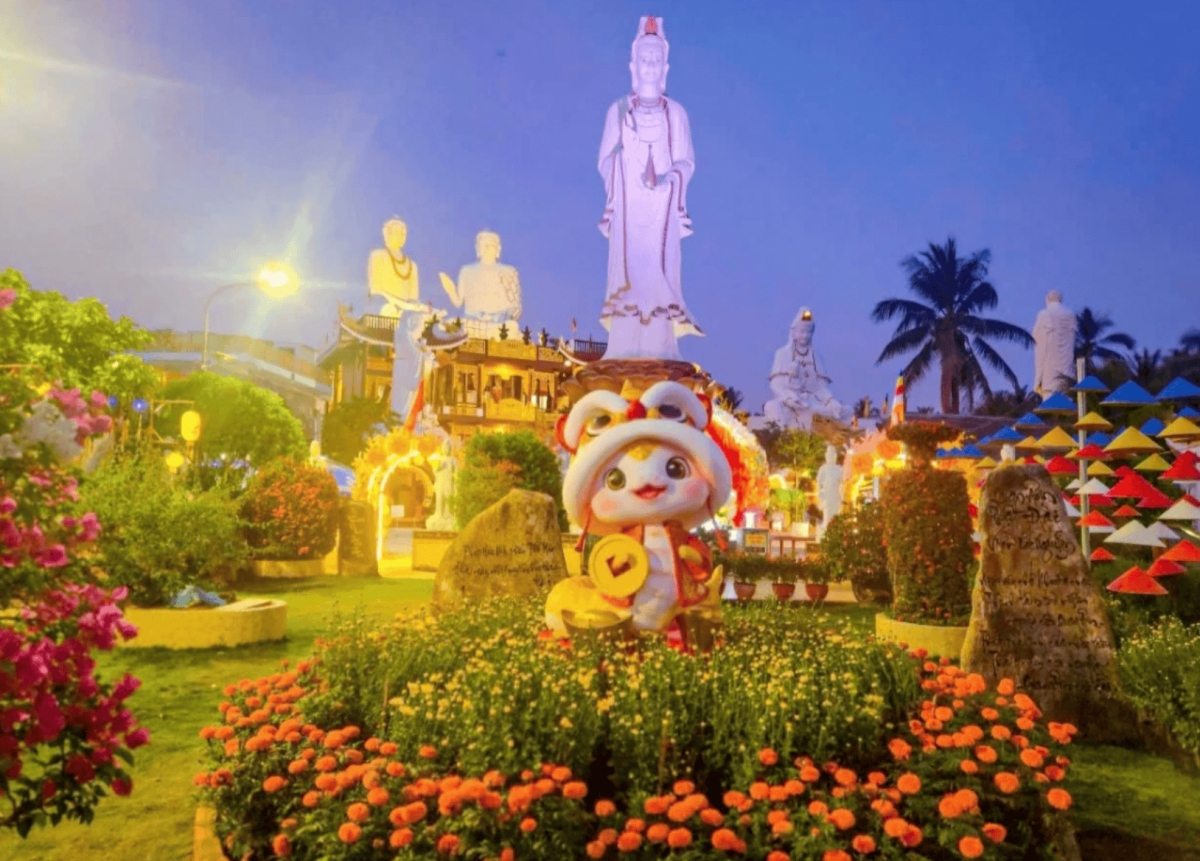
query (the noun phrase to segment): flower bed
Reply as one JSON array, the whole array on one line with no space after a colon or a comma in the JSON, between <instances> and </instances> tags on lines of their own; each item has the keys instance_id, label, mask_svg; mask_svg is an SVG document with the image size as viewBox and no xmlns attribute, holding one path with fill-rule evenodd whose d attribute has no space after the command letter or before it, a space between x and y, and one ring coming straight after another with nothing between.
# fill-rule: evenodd
<instances>
[{"instance_id":1,"label":"flower bed","mask_svg":"<svg viewBox=\"0 0 1200 861\"><path fill-rule=\"evenodd\" d=\"M1168 619L1130 638L1118 652L1122 689L1138 708L1151 715L1168 730L1186 757L1190 755L1190 768L1194 771L1200 770L1200 625L1185 626L1178 619Z\"/></svg>"},{"instance_id":2,"label":"flower bed","mask_svg":"<svg viewBox=\"0 0 1200 861\"><path fill-rule=\"evenodd\" d=\"M566 859L588 857L723 859L740 856L771 861L805 858L844 861L860 856L901 859L914 850L925 858L1054 858L1072 796L1060 786L1070 762L1062 753L1075 731L1070 725L1041 724L1036 704L1005 680L989 691L982 678L943 663L908 664L925 697L885 744L857 765L839 758L788 756L770 745L748 749L744 772L722 784L658 765L654 786L625 791L595 773L552 761L505 769L461 767L461 751L432 735L409 755L390 726L373 735L358 726L316 721L331 666L318 659L272 676L227 687L221 724L204 728L212 768L195 776L204 801L216 809L216 830L231 857L320 859L393 858ZM587 688L600 674L593 662L576 663L577 683ZM458 690L453 679L441 679L445 694Z\"/></svg>"}]
</instances>

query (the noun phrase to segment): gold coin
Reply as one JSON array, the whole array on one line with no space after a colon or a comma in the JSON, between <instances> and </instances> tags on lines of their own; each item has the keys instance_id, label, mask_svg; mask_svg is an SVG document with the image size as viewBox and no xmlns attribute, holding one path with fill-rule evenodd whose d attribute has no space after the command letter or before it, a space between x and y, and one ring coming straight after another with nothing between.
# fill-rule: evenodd
<instances>
[{"instance_id":1,"label":"gold coin","mask_svg":"<svg viewBox=\"0 0 1200 861\"><path fill-rule=\"evenodd\" d=\"M601 593L614 597L623 598L635 594L645 583L649 574L649 557L640 542L626 535L616 534L602 538L594 547L589 560L590 575Z\"/></svg>"}]
</instances>

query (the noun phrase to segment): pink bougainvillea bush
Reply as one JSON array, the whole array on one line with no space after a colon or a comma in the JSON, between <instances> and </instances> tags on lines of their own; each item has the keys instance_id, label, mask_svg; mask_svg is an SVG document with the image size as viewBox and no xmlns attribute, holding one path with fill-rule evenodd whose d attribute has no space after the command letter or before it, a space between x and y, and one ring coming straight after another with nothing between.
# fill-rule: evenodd
<instances>
[{"instance_id":1,"label":"pink bougainvillea bush","mask_svg":"<svg viewBox=\"0 0 1200 861\"><path fill-rule=\"evenodd\" d=\"M0 827L12 828L23 836L37 823L56 824L67 817L90 822L96 802L107 793L127 795L133 787L127 768L132 761L131 751L150 739L124 704L139 684L128 674L114 683L98 679L92 652L111 650L119 638L131 638L137 633L118 608L126 590L106 590L94 584L100 574L94 542L102 529L94 513L78 511L79 459L87 454L89 440L111 429L102 393L84 397L78 390L30 383L37 369L20 367L0 376L0 611L0 716ZM15 298L0 295L0 319Z\"/></svg>"}]
</instances>

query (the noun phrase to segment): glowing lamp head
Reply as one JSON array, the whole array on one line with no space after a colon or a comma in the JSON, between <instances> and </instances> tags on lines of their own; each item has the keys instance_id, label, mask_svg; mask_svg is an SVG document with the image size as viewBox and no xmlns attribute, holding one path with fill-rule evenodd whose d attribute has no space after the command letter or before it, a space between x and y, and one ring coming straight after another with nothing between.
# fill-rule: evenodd
<instances>
[{"instance_id":1,"label":"glowing lamp head","mask_svg":"<svg viewBox=\"0 0 1200 861\"><path fill-rule=\"evenodd\" d=\"M187 410L181 417L180 429L181 437L188 442L196 442L199 438L201 433L202 423L201 417L199 413L193 410Z\"/></svg>"},{"instance_id":2,"label":"glowing lamp head","mask_svg":"<svg viewBox=\"0 0 1200 861\"><path fill-rule=\"evenodd\" d=\"M175 473L183 466L185 459L181 452L173 451L166 455L165 461L168 468L171 473Z\"/></svg>"},{"instance_id":3,"label":"glowing lamp head","mask_svg":"<svg viewBox=\"0 0 1200 861\"><path fill-rule=\"evenodd\" d=\"M263 267L258 276L257 281L258 285L262 291L272 298L282 298L294 294L299 286L299 280L291 266L282 262L272 262Z\"/></svg>"}]
</instances>

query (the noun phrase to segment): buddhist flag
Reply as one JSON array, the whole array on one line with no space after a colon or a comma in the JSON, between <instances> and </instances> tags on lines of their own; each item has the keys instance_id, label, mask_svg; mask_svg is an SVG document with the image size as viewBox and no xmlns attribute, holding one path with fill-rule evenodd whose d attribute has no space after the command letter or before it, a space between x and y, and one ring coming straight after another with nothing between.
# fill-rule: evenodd
<instances>
[{"instance_id":1,"label":"buddhist flag","mask_svg":"<svg viewBox=\"0 0 1200 861\"><path fill-rule=\"evenodd\" d=\"M576 318L572 317L570 327L572 334L576 332L578 328L578 324Z\"/></svg>"},{"instance_id":2,"label":"buddhist flag","mask_svg":"<svg viewBox=\"0 0 1200 861\"><path fill-rule=\"evenodd\" d=\"M890 417L890 424L894 426L903 423L905 419L905 389L903 377L901 375L897 380Z\"/></svg>"},{"instance_id":3,"label":"buddhist flag","mask_svg":"<svg viewBox=\"0 0 1200 861\"><path fill-rule=\"evenodd\" d=\"M425 382L423 377L420 381L407 417L404 424L404 428L411 433L414 429L418 418L424 407L425 401L424 394Z\"/></svg>"}]
</instances>

